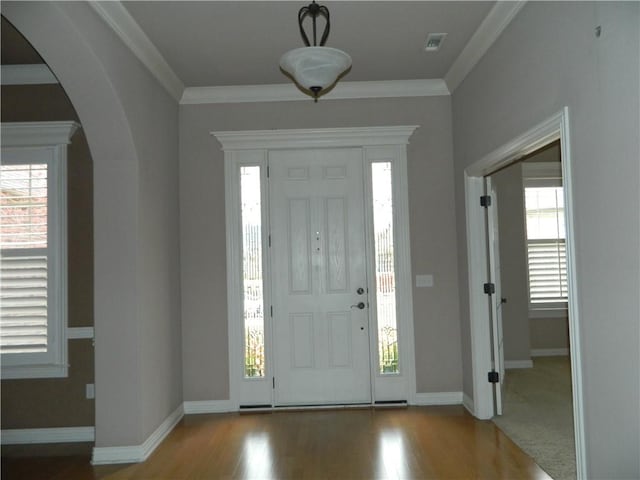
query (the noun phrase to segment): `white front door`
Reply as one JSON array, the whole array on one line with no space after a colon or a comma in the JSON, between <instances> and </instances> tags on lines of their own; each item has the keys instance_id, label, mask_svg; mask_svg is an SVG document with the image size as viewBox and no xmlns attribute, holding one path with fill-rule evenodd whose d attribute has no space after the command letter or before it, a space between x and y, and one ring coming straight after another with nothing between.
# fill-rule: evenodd
<instances>
[{"instance_id":1,"label":"white front door","mask_svg":"<svg viewBox=\"0 0 640 480\"><path fill-rule=\"evenodd\" d=\"M368 310L363 194L362 149L330 149L269 151L269 169L271 248L275 384L275 405L289 405L370 403L371 397Z\"/></svg>"}]
</instances>

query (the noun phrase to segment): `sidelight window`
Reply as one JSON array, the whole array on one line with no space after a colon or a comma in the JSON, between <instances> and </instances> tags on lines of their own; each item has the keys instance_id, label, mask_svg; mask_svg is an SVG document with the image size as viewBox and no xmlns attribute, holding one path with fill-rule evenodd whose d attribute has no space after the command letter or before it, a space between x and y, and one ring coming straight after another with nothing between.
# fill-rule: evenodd
<instances>
[{"instance_id":1,"label":"sidelight window","mask_svg":"<svg viewBox=\"0 0 640 480\"><path fill-rule=\"evenodd\" d=\"M248 378L262 378L265 374L265 340L263 288L262 237L261 174L259 166L244 166L240 168L241 184L241 200L243 291L244 319L244 375Z\"/></svg>"},{"instance_id":2,"label":"sidelight window","mask_svg":"<svg viewBox=\"0 0 640 480\"><path fill-rule=\"evenodd\" d=\"M371 164L372 172L372 183L375 265L376 307L378 331L378 353L379 363L378 367L380 373L399 373L398 337L396 311L396 284L393 219L392 170L391 162L376 162Z\"/></svg>"}]
</instances>

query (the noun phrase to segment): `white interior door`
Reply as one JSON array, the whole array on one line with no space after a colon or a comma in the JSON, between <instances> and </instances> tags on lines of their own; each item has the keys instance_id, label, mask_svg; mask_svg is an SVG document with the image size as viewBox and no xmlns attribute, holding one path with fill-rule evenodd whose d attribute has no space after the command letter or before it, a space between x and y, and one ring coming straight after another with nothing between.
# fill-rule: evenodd
<instances>
[{"instance_id":1,"label":"white interior door","mask_svg":"<svg viewBox=\"0 0 640 480\"><path fill-rule=\"evenodd\" d=\"M504 360L504 344L502 320L502 295L500 273L499 234L498 211L498 194L494 186L491 181L491 177L486 177L486 184L487 192L491 199L491 204L488 208L487 220L488 222L488 236L489 270L490 282L494 284L495 292L490 295L490 304L492 324L493 368L499 375L499 381L495 387L495 406L497 415L502 415L503 408L502 404L505 375Z\"/></svg>"},{"instance_id":2,"label":"white interior door","mask_svg":"<svg viewBox=\"0 0 640 480\"><path fill-rule=\"evenodd\" d=\"M273 320L274 337L275 405L288 405L370 403L371 396L368 312L362 170L363 166L361 149L338 149L269 151L269 170Z\"/></svg>"}]
</instances>

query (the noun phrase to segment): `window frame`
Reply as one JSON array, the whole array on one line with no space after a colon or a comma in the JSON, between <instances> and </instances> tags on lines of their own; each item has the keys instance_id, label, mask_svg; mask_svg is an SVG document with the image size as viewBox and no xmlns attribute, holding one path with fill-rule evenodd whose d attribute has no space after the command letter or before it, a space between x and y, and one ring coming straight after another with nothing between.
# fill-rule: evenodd
<instances>
[{"instance_id":1,"label":"window frame","mask_svg":"<svg viewBox=\"0 0 640 480\"><path fill-rule=\"evenodd\" d=\"M568 292L565 301L531 302L530 274L529 261L529 241L526 222L527 223L526 188L563 187L562 172L562 167L560 162L523 162L522 171L522 175L523 187L522 191L523 197L523 211L525 227L525 246L527 258L527 297L529 316L531 318L553 318L566 316L568 312ZM565 239L565 249L566 247L566 237Z\"/></svg>"},{"instance_id":2,"label":"window frame","mask_svg":"<svg viewBox=\"0 0 640 480\"><path fill-rule=\"evenodd\" d=\"M67 146L80 124L72 121L61 122L35 122L1 123L3 164L47 164L47 351L39 353L2 353L1 358L2 362L1 379L43 378L68 377L67 349L68 299L67 266ZM1 249L14 254L22 249L8 249ZM30 155L31 161L18 157ZM12 152L16 157L11 158Z\"/></svg>"}]
</instances>

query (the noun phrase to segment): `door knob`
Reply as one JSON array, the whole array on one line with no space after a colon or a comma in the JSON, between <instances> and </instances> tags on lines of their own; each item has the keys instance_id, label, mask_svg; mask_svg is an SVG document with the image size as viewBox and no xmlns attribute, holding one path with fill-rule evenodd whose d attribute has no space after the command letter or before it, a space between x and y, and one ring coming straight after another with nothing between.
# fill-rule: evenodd
<instances>
[{"instance_id":1,"label":"door knob","mask_svg":"<svg viewBox=\"0 0 640 480\"><path fill-rule=\"evenodd\" d=\"M355 308L354 307L362 310L363 309L365 308L365 304L364 302L360 302L357 304L351 305L350 309L351 308Z\"/></svg>"}]
</instances>

